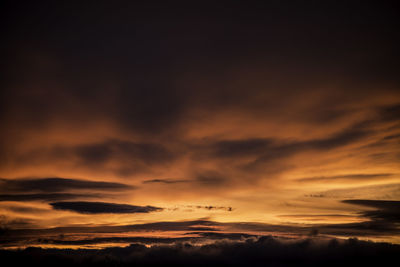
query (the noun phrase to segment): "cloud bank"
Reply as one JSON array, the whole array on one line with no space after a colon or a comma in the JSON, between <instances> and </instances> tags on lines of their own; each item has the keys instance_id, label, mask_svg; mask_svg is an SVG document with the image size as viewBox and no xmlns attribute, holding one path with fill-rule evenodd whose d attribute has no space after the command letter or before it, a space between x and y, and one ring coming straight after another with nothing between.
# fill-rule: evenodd
<instances>
[{"instance_id":1,"label":"cloud bank","mask_svg":"<svg viewBox=\"0 0 400 267\"><path fill-rule=\"evenodd\" d=\"M219 242L198 246L183 242L169 246L158 246L148 247L138 244L132 244L124 248L109 248L101 250L89 250L81 249L77 250L28 248L23 250L11 251L0 250L2 260L20 265L29 264L45 266L108 266L112 265L125 266L159 266L163 265L174 266L296 266L373 266L396 262L400 249L398 245L360 241L356 239L342 240L320 240L310 239L294 241L278 239L267 236L261 238L244 242Z\"/></svg>"}]
</instances>

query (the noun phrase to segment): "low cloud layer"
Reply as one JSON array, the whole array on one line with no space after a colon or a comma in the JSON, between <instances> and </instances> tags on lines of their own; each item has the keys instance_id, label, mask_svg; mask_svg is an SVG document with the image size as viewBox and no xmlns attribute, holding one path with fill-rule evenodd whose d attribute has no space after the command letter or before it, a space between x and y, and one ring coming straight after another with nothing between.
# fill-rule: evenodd
<instances>
[{"instance_id":1,"label":"low cloud layer","mask_svg":"<svg viewBox=\"0 0 400 267\"><path fill-rule=\"evenodd\" d=\"M2 239L0 239L0 247L6 247L19 246L23 244L38 245L63 245L80 246L85 245L100 246L106 243L124 244L134 242L139 242L147 245L171 243L183 241L199 244L213 240L246 240L272 234L277 237L294 238L303 238L312 236L324 239L334 236L341 238L360 237L373 239L384 237L396 236L399 230L396 224L385 221L375 220L352 223L321 223L292 225L243 222L220 222L209 220L196 220L192 221L176 221L121 225L117 226L109 225L95 226L87 225L40 229L33 229L27 224L25 228L15 229L7 229L8 224L3 227ZM138 213L159 211L159 208L149 207L121 206L120 210L112 205L114 212L108 211L109 205L97 205L93 208L88 204L81 204L77 207L73 205L66 205L65 209L86 214L114 213Z\"/></svg>"},{"instance_id":2,"label":"low cloud layer","mask_svg":"<svg viewBox=\"0 0 400 267\"><path fill-rule=\"evenodd\" d=\"M124 248L109 248L101 250L87 250L83 249L77 250L29 248L24 250L10 251L0 250L2 260L21 266L31 264L43 266L107 266L111 265L126 266L159 266L163 265L174 266L280 266L335 266L339 265L352 266L373 266L396 262L400 249L398 245L360 241L356 239L342 240L324 240L308 239L296 241L272 238L269 235L258 239L241 242L218 242L204 245L194 246L189 243L180 242L169 246L161 245L149 247L139 244L132 244Z\"/></svg>"}]
</instances>

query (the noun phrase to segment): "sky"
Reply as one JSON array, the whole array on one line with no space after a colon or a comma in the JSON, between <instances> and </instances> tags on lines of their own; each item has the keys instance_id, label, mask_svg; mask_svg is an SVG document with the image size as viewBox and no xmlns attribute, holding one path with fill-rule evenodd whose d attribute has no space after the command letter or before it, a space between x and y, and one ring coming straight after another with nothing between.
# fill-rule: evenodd
<instances>
[{"instance_id":1,"label":"sky","mask_svg":"<svg viewBox=\"0 0 400 267\"><path fill-rule=\"evenodd\" d=\"M2 5L2 48L4 69L0 97L0 248L23 248L31 246L46 248L98 248L144 244L175 244L182 241L194 244L207 244L216 240L243 240L268 236L287 239L315 238L320 240L353 238L400 244L400 96L398 10L392 1L314 1L302 2L270 1L243 5L238 2L190 5L157 4L109 1L12 3L6 1Z\"/></svg>"}]
</instances>

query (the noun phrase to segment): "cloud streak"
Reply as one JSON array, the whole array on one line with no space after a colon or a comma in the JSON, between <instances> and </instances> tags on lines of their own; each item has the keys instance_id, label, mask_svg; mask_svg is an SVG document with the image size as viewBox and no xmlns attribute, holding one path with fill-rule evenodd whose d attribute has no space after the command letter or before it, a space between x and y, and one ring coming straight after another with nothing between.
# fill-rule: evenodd
<instances>
[{"instance_id":1,"label":"cloud streak","mask_svg":"<svg viewBox=\"0 0 400 267\"><path fill-rule=\"evenodd\" d=\"M101 196L97 194L85 194L63 193L49 193L47 194L1 194L0 197L0 201L19 201L23 202L28 201L43 201L47 202L52 201L57 201L73 199L92 198L97 198Z\"/></svg>"},{"instance_id":2,"label":"cloud streak","mask_svg":"<svg viewBox=\"0 0 400 267\"><path fill-rule=\"evenodd\" d=\"M327 182L332 181L330 182L341 181L361 181L376 180L382 178L382 179L394 177L394 174L386 173L378 173L376 174L354 174L340 175L328 176L312 177L308 177L297 179L297 181L302 182Z\"/></svg>"},{"instance_id":3,"label":"cloud streak","mask_svg":"<svg viewBox=\"0 0 400 267\"><path fill-rule=\"evenodd\" d=\"M175 184L191 182L189 180L179 179L149 179L151 180L146 180L141 183L146 184L151 184L155 183L166 184Z\"/></svg>"},{"instance_id":4,"label":"cloud streak","mask_svg":"<svg viewBox=\"0 0 400 267\"><path fill-rule=\"evenodd\" d=\"M72 211L84 214L92 214L113 213L117 214L130 213L147 213L151 212L160 211L164 209L162 208L150 206L137 206L124 204L120 204L100 202L90 202L78 201L76 202L54 202L49 204L55 209L58 210L63 210Z\"/></svg>"},{"instance_id":5,"label":"cloud streak","mask_svg":"<svg viewBox=\"0 0 400 267\"><path fill-rule=\"evenodd\" d=\"M119 183L108 182L92 181L76 179L60 178L20 178L18 179L0 179L0 191L10 193L10 192L21 193L31 192L46 193L55 193L76 190L106 191L119 191L123 190L134 189L134 186L127 185Z\"/></svg>"}]
</instances>

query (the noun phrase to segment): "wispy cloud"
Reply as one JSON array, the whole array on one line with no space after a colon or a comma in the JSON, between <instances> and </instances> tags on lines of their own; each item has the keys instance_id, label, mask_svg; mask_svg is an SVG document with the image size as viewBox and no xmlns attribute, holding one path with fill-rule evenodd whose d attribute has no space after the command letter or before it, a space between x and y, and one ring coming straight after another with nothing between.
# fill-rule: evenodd
<instances>
[{"instance_id":1,"label":"wispy cloud","mask_svg":"<svg viewBox=\"0 0 400 267\"><path fill-rule=\"evenodd\" d=\"M146 180L141 183L148 184L158 183L163 184L171 184L186 183L190 182L190 180L180 179L149 179L151 180Z\"/></svg>"},{"instance_id":2,"label":"wispy cloud","mask_svg":"<svg viewBox=\"0 0 400 267\"><path fill-rule=\"evenodd\" d=\"M302 182L322 182L349 181L361 181L376 180L382 178L382 179L389 178L393 177L396 174L386 173L379 173L375 174L354 174L340 175L328 176L310 177L306 177L298 179L297 180L297 181Z\"/></svg>"}]
</instances>

